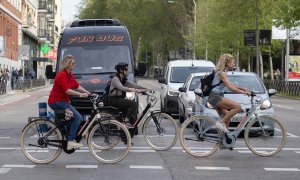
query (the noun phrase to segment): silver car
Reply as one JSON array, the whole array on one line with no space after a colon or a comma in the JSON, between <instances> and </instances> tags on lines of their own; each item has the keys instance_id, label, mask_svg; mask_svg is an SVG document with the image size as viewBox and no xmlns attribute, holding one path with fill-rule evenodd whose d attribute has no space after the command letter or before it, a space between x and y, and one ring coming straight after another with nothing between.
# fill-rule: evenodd
<instances>
[{"instance_id":1,"label":"silver car","mask_svg":"<svg viewBox=\"0 0 300 180\"><path fill-rule=\"evenodd\" d=\"M268 108L259 111L259 115L269 115L274 117L275 115L270 98L270 97L276 93L276 90L272 89L267 91L263 83L259 77L255 73L249 72L226 72L230 82L238 86L246 88L258 94L263 101L263 104ZM207 97L203 97L196 95L196 97L192 107L193 114L199 114L199 113L207 115L217 120L221 120L219 116L215 109L207 102ZM244 110L249 110L251 105L250 101L250 97L232 92L225 87L224 93L224 97L228 98L236 102L240 103ZM239 113L234 116L231 120L230 124L229 129L235 129L246 113L242 112L244 113ZM197 91L200 89L195 89Z\"/></svg>"},{"instance_id":2,"label":"silver car","mask_svg":"<svg viewBox=\"0 0 300 180\"><path fill-rule=\"evenodd\" d=\"M179 113L179 119L180 123L183 123L185 119L186 119L191 115L192 111L192 107L194 103L195 97L194 90L198 87L200 83L200 79L202 79L207 73L193 73L188 76L183 86L178 89L179 91L178 99Z\"/></svg>"}]
</instances>

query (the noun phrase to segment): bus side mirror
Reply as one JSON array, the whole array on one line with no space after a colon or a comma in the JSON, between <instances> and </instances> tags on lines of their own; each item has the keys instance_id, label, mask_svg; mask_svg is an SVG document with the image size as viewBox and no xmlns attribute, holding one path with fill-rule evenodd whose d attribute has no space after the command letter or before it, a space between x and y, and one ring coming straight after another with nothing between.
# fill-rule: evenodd
<instances>
[{"instance_id":1,"label":"bus side mirror","mask_svg":"<svg viewBox=\"0 0 300 180\"><path fill-rule=\"evenodd\" d=\"M146 63L141 62L141 63L138 64L138 68L139 69L135 70L135 76L138 76L143 77L145 75L146 71L147 70Z\"/></svg>"},{"instance_id":2,"label":"bus side mirror","mask_svg":"<svg viewBox=\"0 0 300 180\"><path fill-rule=\"evenodd\" d=\"M53 72L53 66L51 65L47 65L46 68L45 74L47 79L54 79L56 75L56 72Z\"/></svg>"}]
</instances>

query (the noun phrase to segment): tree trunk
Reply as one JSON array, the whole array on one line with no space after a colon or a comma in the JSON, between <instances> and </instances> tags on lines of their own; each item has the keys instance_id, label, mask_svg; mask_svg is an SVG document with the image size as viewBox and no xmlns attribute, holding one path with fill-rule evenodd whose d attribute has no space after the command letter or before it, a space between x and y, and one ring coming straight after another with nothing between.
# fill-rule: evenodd
<instances>
[{"instance_id":1,"label":"tree trunk","mask_svg":"<svg viewBox=\"0 0 300 180\"><path fill-rule=\"evenodd\" d=\"M271 52L271 48L269 45L269 57L270 71L271 78L272 82L274 79L273 67L272 56Z\"/></svg>"},{"instance_id":2,"label":"tree trunk","mask_svg":"<svg viewBox=\"0 0 300 180\"><path fill-rule=\"evenodd\" d=\"M260 75L261 79L264 79L264 73L263 68L264 70L263 66L263 62L262 55L261 51L259 52L260 58L259 62L260 66Z\"/></svg>"}]
</instances>

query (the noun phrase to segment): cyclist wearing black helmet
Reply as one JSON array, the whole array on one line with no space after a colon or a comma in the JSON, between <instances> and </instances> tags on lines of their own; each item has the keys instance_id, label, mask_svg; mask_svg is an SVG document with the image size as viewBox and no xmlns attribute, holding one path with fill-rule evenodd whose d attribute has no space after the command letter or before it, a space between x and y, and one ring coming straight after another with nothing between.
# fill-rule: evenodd
<instances>
[{"instance_id":1,"label":"cyclist wearing black helmet","mask_svg":"<svg viewBox=\"0 0 300 180\"><path fill-rule=\"evenodd\" d=\"M127 113L126 116L125 121L125 125L129 128L135 128L132 125L137 118L137 114L138 108L139 106L137 102L133 100L125 99L126 95L126 92L134 92L139 93L147 90L148 89L144 87L139 85L131 81L130 81L126 78L128 74L128 64L124 62L120 62L114 67L117 71L117 75L116 76L112 78L110 88L109 94L110 98L110 102L112 106L116 107L120 110Z\"/></svg>"}]
</instances>

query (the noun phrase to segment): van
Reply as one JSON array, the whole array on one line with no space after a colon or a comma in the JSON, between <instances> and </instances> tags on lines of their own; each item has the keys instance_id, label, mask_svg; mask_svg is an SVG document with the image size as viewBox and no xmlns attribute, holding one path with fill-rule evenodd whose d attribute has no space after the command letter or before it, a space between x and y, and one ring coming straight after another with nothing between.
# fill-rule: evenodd
<instances>
[{"instance_id":1,"label":"van","mask_svg":"<svg viewBox=\"0 0 300 180\"><path fill-rule=\"evenodd\" d=\"M161 89L162 89L160 94L161 110L169 114L174 115L178 115L179 111L178 104L178 97L179 93L178 89L183 86L184 83L186 79L189 75L193 73L206 72L211 72L215 67L215 66L211 61L199 60L173 60L175 61L170 61L167 66L164 77L162 77L158 78L158 82L162 84Z\"/></svg>"},{"instance_id":2,"label":"van","mask_svg":"<svg viewBox=\"0 0 300 180\"><path fill-rule=\"evenodd\" d=\"M55 73L51 64L46 67L46 77L49 79L54 79L56 74L59 70L62 59L69 54L75 57L76 65L73 72L77 81L78 81L80 85L92 93L103 94L108 81L116 74L115 65L121 61L128 63L128 79L134 82L137 82L137 75L144 75L146 70L144 65L142 66L143 72L136 70L135 65L132 45L129 33L126 27L121 25L119 21L115 19L86 19L84 20L78 20L73 22L70 27L66 28L63 32L58 47L56 69ZM71 96L70 99L73 106L82 114L88 113L92 107L92 104L87 99ZM126 96L130 99L138 99L136 94L127 92Z\"/></svg>"}]
</instances>

